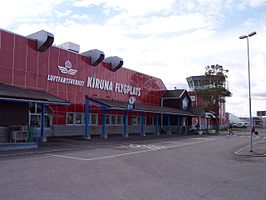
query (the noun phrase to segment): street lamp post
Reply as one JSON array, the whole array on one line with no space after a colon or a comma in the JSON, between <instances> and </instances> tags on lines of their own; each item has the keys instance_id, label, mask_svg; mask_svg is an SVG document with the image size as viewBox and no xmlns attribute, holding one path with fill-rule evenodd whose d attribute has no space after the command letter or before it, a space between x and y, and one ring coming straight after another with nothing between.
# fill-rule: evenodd
<instances>
[{"instance_id":1,"label":"street lamp post","mask_svg":"<svg viewBox=\"0 0 266 200\"><path fill-rule=\"evenodd\" d=\"M249 49L249 37L255 36L256 32L252 32L247 35L243 35L238 38L241 39L247 39L247 50L248 66L248 80L249 96L249 109L250 125L250 152L253 152L253 141L252 134L253 122L251 110L251 94L250 77L250 66Z\"/></svg>"}]
</instances>

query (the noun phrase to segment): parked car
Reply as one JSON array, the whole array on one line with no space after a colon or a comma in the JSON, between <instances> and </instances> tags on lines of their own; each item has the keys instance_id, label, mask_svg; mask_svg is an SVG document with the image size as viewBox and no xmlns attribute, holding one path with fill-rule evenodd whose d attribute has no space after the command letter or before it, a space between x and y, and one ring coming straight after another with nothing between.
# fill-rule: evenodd
<instances>
[{"instance_id":1,"label":"parked car","mask_svg":"<svg viewBox=\"0 0 266 200\"><path fill-rule=\"evenodd\" d=\"M238 122L240 123L236 123L232 124L232 127L235 128L247 128L248 124L243 122Z\"/></svg>"}]
</instances>

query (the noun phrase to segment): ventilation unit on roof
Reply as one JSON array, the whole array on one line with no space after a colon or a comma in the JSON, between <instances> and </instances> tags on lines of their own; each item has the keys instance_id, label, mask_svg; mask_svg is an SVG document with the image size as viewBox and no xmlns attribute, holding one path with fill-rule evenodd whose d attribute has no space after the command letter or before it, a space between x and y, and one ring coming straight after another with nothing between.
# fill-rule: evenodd
<instances>
[{"instance_id":1,"label":"ventilation unit on roof","mask_svg":"<svg viewBox=\"0 0 266 200\"><path fill-rule=\"evenodd\" d=\"M42 31L39 31L27 36L27 38L29 38L35 40L36 40L36 50L42 52L46 51L53 43L54 39L54 35L53 34L48 32L44 30L40 30Z\"/></svg>"},{"instance_id":2,"label":"ventilation unit on roof","mask_svg":"<svg viewBox=\"0 0 266 200\"><path fill-rule=\"evenodd\" d=\"M113 57L109 57L105 58L103 62L108 63L109 63L111 67L111 71L115 72L116 71L122 67L123 63L124 63L122 58L115 56L111 56Z\"/></svg>"},{"instance_id":3,"label":"ventilation unit on roof","mask_svg":"<svg viewBox=\"0 0 266 200\"><path fill-rule=\"evenodd\" d=\"M90 50L82 53L82 55L83 55L91 59L91 64L92 66L96 66L104 60L105 56L104 52L101 51L97 49L92 49L94 50Z\"/></svg>"},{"instance_id":4,"label":"ventilation unit on roof","mask_svg":"<svg viewBox=\"0 0 266 200\"><path fill-rule=\"evenodd\" d=\"M60 45L57 46L57 47L67 50L77 53L79 53L80 49L80 45L70 42L65 42L67 43L64 43Z\"/></svg>"}]
</instances>

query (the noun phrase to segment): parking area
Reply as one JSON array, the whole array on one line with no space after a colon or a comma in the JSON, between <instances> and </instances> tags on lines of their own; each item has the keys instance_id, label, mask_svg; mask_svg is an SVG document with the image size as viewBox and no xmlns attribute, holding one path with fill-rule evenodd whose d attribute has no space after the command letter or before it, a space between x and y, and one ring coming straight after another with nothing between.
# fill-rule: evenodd
<instances>
[{"instance_id":1,"label":"parking area","mask_svg":"<svg viewBox=\"0 0 266 200\"><path fill-rule=\"evenodd\" d=\"M148 145L152 143L154 144L163 142L175 141L180 142L186 140L191 137L199 137L196 135L187 136L173 135L162 135L158 136L154 135L146 135L145 137L138 135L127 137L122 137L119 135L113 135L106 139L96 136L93 137L89 140L85 140L81 137L61 137L49 138L47 142L38 144L38 148L30 149L21 149L5 151L0 151L0 158L22 156L26 155L39 154L43 154L57 152L78 151L76 150L88 149L92 151L98 148L102 148L106 149L107 148L111 149L113 146L117 146L121 145L125 150L125 146L129 146L129 150L140 149L145 146L141 146L141 148L134 148L133 146L136 144Z\"/></svg>"},{"instance_id":2,"label":"parking area","mask_svg":"<svg viewBox=\"0 0 266 200\"><path fill-rule=\"evenodd\" d=\"M225 135L207 135L179 137L173 135L156 137L152 136L130 138L110 138L106 140L99 138L94 138L90 141L79 140L75 138L58 138L41 145L38 150L16 151L17 155L12 155L0 159L1 168L0 173L0 188L1 198L8 200L15 199L29 200L34 199L103 199L120 200L155 199L165 200L174 199L186 199L190 200L201 199L207 200L212 199L262 199L266 194L264 189L266 177L264 171L266 162L265 158L245 156L239 156L234 152L248 145L248 136L244 134L236 134L231 136ZM249 188L255 181L258 186ZM262 138L254 138L256 142Z\"/></svg>"},{"instance_id":3,"label":"parking area","mask_svg":"<svg viewBox=\"0 0 266 200\"><path fill-rule=\"evenodd\" d=\"M105 146L99 146L96 148L90 149L90 151L84 151L84 148L81 152L77 149L70 152L59 152L47 153L48 156L73 160L91 161L96 160L101 160L114 158L127 156L145 153L153 151L163 150L181 147L209 141L213 140L213 139L202 137L192 137L188 138L183 138L179 140L167 139L153 139L149 141L137 141L135 140L131 142L127 142L120 144L114 145L116 144ZM108 151L105 150L108 148Z\"/></svg>"},{"instance_id":4,"label":"parking area","mask_svg":"<svg viewBox=\"0 0 266 200\"><path fill-rule=\"evenodd\" d=\"M113 153L111 150L113 146L118 154L120 154L122 149L124 152L125 150L132 151L139 150L146 151L164 149L186 145L193 144L201 141L212 140L220 136L220 137L224 136L228 137L228 131L224 131L217 134L209 134L199 135L195 134L191 135L184 135L180 136L175 134L171 135L166 134L157 136L158 135L147 135L144 137L139 135L135 135L128 137L122 137L119 135L113 135L106 139L96 136L92 137L90 140L86 140L81 137L60 137L50 138L47 142L38 144L38 148L29 149L25 149L9 150L0 151L0 158L6 158L30 155L39 154L50 154L54 156L59 152L63 152L76 151L84 149L84 150L88 149L92 152L99 148L110 149L109 154ZM259 135L254 135L253 138L254 141L253 146L253 152L250 152L250 143L245 144L234 153L238 155L259 156L266 156L266 131L261 129ZM234 136L242 137L246 138L247 143L249 141L248 137L250 137L248 130L243 131L234 131ZM189 140L189 143L185 142Z\"/></svg>"}]
</instances>

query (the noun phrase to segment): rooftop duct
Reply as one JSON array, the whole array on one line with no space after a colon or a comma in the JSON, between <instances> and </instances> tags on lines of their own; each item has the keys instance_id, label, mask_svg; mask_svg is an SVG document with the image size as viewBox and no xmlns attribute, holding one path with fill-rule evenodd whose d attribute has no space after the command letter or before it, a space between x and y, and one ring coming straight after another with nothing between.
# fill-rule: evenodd
<instances>
[{"instance_id":1,"label":"rooftop duct","mask_svg":"<svg viewBox=\"0 0 266 200\"><path fill-rule=\"evenodd\" d=\"M104 52L101 51L97 49L92 49L94 50L90 50L83 53L81 54L83 55L89 58L90 58L91 62L92 67L93 66L96 66L104 60L105 56Z\"/></svg>"},{"instance_id":2,"label":"rooftop duct","mask_svg":"<svg viewBox=\"0 0 266 200\"><path fill-rule=\"evenodd\" d=\"M71 51L77 53L79 53L80 49L80 45L70 42L68 42L58 45L58 47L63 49Z\"/></svg>"},{"instance_id":3,"label":"rooftop duct","mask_svg":"<svg viewBox=\"0 0 266 200\"><path fill-rule=\"evenodd\" d=\"M103 62L108 63L109 63L111 67L111 71L115 72L116 71L122 67L123 63L124 63L122 58L115 56L111 57L107 57L106 60L105 58Z\"/></svg>"},{"instance_id":4,"label":"rooftop duct","mask_svg":"<svg viewBox=\"0 0 266 200\"><path fill-rule=\"evenodd\" d=\"M37 44L36 46L36 50L42 52L46 51L53 43L54 41L54 36L53 34L43 30L37 32L27 36L27 38L31 39L36 40Z\"/></svg>"}]
</instances>

